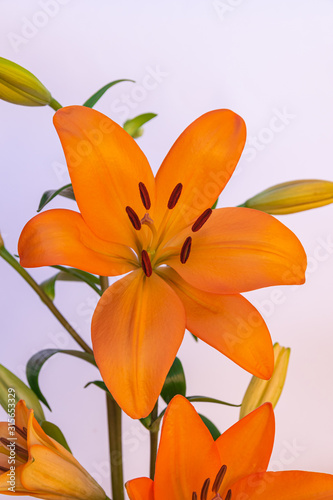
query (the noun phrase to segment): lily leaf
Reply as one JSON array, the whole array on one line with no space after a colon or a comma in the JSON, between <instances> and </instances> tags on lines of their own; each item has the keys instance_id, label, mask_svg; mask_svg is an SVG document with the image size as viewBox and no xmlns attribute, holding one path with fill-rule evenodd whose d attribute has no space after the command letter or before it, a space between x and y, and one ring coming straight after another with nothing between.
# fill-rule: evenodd
<instances>
[{"instance_id":1,"label":"lily leaf","mask_svg":"<svg viewBox=\"0 0 333 500\"><path fill-rule=\"evenodd\" d=\"M167 376L161 392L161 396L167 405L175 395L180 394L185 397L186 391L186 383L185 376L182 364L180 360L176 357L170 370Z\"/></svg>"},{"instance_id":2,"label":"lily leaf","mask_svg":"<svg viewBox=\"0 0 333 500\"><path fill-rule=\"evenodd\" d=\"M158 115L154 113L146 113L144 114L138 115L138 116L132 119L126 121L123 125L124 130L130 135L134 138L138 138L139 137L143 134L143 130L142 126L146 123Z\"/></svg>"},{"instance_id":3,"label":"lily leaf","mask_svg":"<svg viewBox=\"0 0 333 500\"><path fill-rule=\"evenodd\" d=\"M51 412L51 409L47 401L41 391L39 385L39 374L41 369L46 361L55 354L60 353L67 354L84 360L96 366L96 364L93 355L82 351L71 350L53 349L46 349L41 351L40 351L31 357L28 362L26 368L27 379L31 388L37 396L47 407Z\"/></svg>"},{"instance_id":4,"label":"lily leaf","mask_svg":"<svg viewBox=\"0 0 333 500\"><path fill-rule=\"evenodd\" d=\"M41 426L45 433L56 441L60 444L68 451L72 453L66 440L65 437L59 427L55 424L51 422L47 421L43 421L41 425Z\"/></svg>"},{"instance_id":5,"label":"lily leaf","mask_svg":"<svg viewBox=\"0 0 333 500\"><path fill-rule=\"evenodd\" d=\"M200 417L210 432L214 440L216 440L221 434L213 422L211 422L208 418L201 414L199 414Z\"/></svg>"},{"instance_id":6,"label":"lily leaf","mask_svg":"<svg viewBox=\"0 0 333 500\"><path fill-rule=\"evenodd\" d=\"M60 270L60 272L49 278L41 283L40 286L49 297L53 301L55 297L55 287L56 281L69 281L84 282L89 285L92 289L100 295L102 295L101 289L97 286L99 283L99 279L95 276L91 274L81 270L74 268L68 268L61 266L50 266Z\"/></svg>"},{"instance_id":7,"label":"lily leaf","mask_svg":"<svg viewBox=\"0 0 333 500\"><path fill-rule=\"evenodd\" d=\"M42 196L38 207L37 212L39 212L53 199L58 195L74 200L75 200L74 192L73 191L72 184L68 184L56 190L49 190L45 192Z\"/></svg>"},{"instance_id":8,"label":"lily leaf","mask_svg":"<svg viewBox=\"0 0 333 500\"><path fill-rule=\"evenodd\" d=\"M86 388L91 385L94 385L98 387L106 392L108 392L110 394L108 389L104 382L102 381L97 380L95 381L91 381L87 383L84 387L85 388Z\"/></svg>"},{"instance_id":9,"label":"lily leaf","mask_svg":"<svg viewBox=\"0 0 333 500\"><path fill-rule=\"evenodd\" d=\"M188 401L193 402L204 402L220 404L233 407L241 407L241 404L234 404L230 403L220 400L213 398L201 396L187 396Z\"/></svg>"},{"instance_id":10,"label":"lily leaf","mask_svg":"<svg viewBox=\"0 0 333 500\"><path fill-rule=\"evenodd\" d=\"M104 94L108 89L117 84L121 82L126 82L124 81L135 83L135 81L134 80L126 79L121 79L119 80L113 81L107 84L100 89L95 93L88 99L87 99L83 105L83 106L87 107L92 108Z\"/></svg>"}]
</instances>

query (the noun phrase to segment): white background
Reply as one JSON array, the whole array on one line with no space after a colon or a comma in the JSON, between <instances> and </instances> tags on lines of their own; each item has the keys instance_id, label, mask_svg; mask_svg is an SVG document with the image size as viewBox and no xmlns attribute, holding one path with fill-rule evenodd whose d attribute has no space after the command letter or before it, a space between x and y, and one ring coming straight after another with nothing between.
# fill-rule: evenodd
<instances>
[{"instance_id":1,"label":"white background","mask_svg":"<svg viewBox=\"0 0 333 500\"><path fill-rule=\"evenodd\" d=\"M135 79L137 84L122 83L109 91L95 107L121 124L126 119L145 112L155 112L159 116L145 127L145 134L138 141L155 171L175 139L192 120L210 109L231 108L245 119L248 129L248 145L235 174L220 199L220 206L236 205L275 183L302 178L333 179L333 123L332 104L333 4L331 0L195 0L143 1L13 0L0 2L1 55L22 65L38 76L62 105L80 104L99 88L110 81L122 78ZM332 389L333 313L333 206L280 218L301 238L309 258L308 282L303 287L283 288L281 301L274 305L271 287L247 294L266 318L273 340L292 348L291 364L285 390L276 411L277 433L271 468L314 470L333 473L333 393ZM16 254L19 234L25 223L35 214L41 194L47 189L60 187L68 182L63 153L52 123L53 111L49 108L27 108L0 102L1 181L0 226L7 248ZM41 385L54 411L46 415L62 428L76 456L109 493L108 458L104 397L94 386L83 390L85 382L98 378L97 370L79 361L58 354L46 364L41 374ZM1 317L1 363L24 378L24 365L33 353L46 347L75 348L74 344L31 290L11 268L0 261ZM188 395L203 394L239 403L251 376L202 342L196 345L188 333L179 353L187 374ZM55 303L88 342L90 320L97 297L92 290L80 284L59 284ZM125 480L148 473L148 436L139 423L124 417ZM220 406L198 404L197 408L212 419L221 432L237 420L238 410ZM279 132L269 132L272 117L280 113L287 117ZM158 72L153 90L144 87L145 75ZM73 207L70 201L57 197L51 207ZM39 281L52 274L47 268L32 272Z\"/></svg>"}]
</instances>

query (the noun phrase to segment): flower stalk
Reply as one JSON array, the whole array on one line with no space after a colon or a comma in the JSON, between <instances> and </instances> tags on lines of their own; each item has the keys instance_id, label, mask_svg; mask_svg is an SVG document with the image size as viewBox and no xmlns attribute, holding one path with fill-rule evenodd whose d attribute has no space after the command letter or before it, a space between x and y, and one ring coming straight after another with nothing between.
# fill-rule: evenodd
<instances>
[{"instance_id":1,"label":"flower stalk","mask_svg":"<svg viewBox=\"0 0 333 500\"><path fill-rule=\"evenodd\" d=\"M122 411L117 403L108 392L106 395L107 416L108 422L109 444L111 472L111 479L112 499L124 500L124 488L122 450ZM103 294L109 285L108 277L100 276L100 283Z\"/></svg>"},{"instance_id":2,"label":"flower stalk","mask_svg":"<svg viewBox=\"0 0 333 500\"><path fill-rule=\"evenodd\" d=\"M84 351L88 353L93 354L92 350L74 329L64 317L44 291L40 287L38 284L32 277L19 263L7 250L5 247L0 245L0 256L19 273L26 282L30 285L40 298L71 336L80 346Z\"/></svg>"}]
</instances>

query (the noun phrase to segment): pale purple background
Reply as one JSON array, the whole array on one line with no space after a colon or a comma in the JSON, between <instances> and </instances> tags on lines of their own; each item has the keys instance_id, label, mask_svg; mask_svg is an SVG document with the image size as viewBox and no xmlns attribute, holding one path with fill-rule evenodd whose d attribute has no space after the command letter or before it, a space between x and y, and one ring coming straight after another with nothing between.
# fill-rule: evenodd
<instances>
[{"instance_id":1,"label":"pale purple background","mask_svg":"<svg viewBox=\"0 0 333 500\"><path fill-rule=\"evenodd\" d=\"M249 142L235 174L220 199L220 206L236 205L275 183L302 178L333 179L332 162L333 4L332 0L262 0L178 1L163 2L60 0L0 1L1 55L19 63L37 75L63 105L80 104L101 86L114 79L129 78L136 80L137 84L123 83L109 91L96 107L120 123L140 113L156 112L159 116L145 127L145 134L138 141L155 170L178 135L192 120L208 110L227 107L241 114L247 123ZM310 262L307 283L304 287L282 288L279 303L274 303L274 288L246 294L264 315L274 340L293 348L287 386L276 411L277 432L271 469L305 469L333 473L333 367L332 362L333 340L333 206L281 218L303 241ZM0 102L1 179L0 226L7 248L16 253L18 237L23 226L35 214L41 194L47 189L60 187L68 182L62 150L51 121L53 112L50 108L24 108ZM98 377L96 370L81 361L57 354L41 372L41 385L54 411L46 415L61 427L78 459L109 492L109 486L104 395L96 388L82 389L85 383ZM75 348L74 344L35 295L14 271L1 261L1 362L23 378L25 363L33 353L46 347ZM188 394L205 394L236 403L240 401L251 376L203 343L197 344L187 335L179 353L187 374ZM58 284L56 305L89 342L89 322L98 296L83 284ZM148 436L139 423L124 417L125 479L148 474ZM220 406L198 404L197 408L212 419L222 432L238 419L238 410ZM276 114L286 115L279 132L268 130ZM149 90L142 85L151 71L159 71L159 76ZM53 272L42 268L31 273L40 281ZM72 203L58 197L51 207L70 207Z\"/></svg>"}]
</instances>

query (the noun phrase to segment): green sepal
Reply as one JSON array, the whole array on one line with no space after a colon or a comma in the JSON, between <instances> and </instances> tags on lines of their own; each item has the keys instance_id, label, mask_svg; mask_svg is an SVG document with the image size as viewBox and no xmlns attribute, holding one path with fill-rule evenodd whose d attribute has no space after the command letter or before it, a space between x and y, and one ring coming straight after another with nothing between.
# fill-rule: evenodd
<instances>
[{"instance_id":1,"label":"green sepal","mask_svg":"<svg viewBox=\"0 0 333 500\"><path fill-rule=\"evenodd\" d=\"M95 276L91 274L81 270L74 268L68 268L61 266L52 266L52 267L60 270L60 272L49 278L41 283L40 286L49 297L53 301L55 297L55 287L56 281L84 282L87 284L96 292L101 296L103 294L98 286L100 280Z\"/></svg>"},{"instance_id":2,"label":"green sepal","mask_svg":"<svg viewBox=\"0 0 333 500\"><path fill-rule=\"evenodd\" d=\"M75 200L75 196L73 191L72 184L68 184L56 190L51 190L45 191L41 198L37 211L38 212L39 212L52 200L58 195L65 197L72 200Z\"/></svg>"},{"instance_id":3,"label":"green sepal","mask_svg":"<svg viewBox=\"0 0 333 500\"><path fill-rule=\"evenodd\" d=\"M186 394L186 383L185 376L182 364L180 360L176 357L170 369L165 381L161 392L161 396L167 405L171 401L174 396L178 394L185 396Z\"/></svg>"},{"instance_id":4,"label":"green sepal","mask_svg":"<svg viewBox=\"0 0 333 500\"><path fill-rule=\"evenodd\" d=\"M213 210L216 208L219 200L219 198L217 198L217 199L211 208Z\"/></svg>"},{"instance_id":5,"label":"green sepal","mask_svg":"<svg viewBox=\"0 0 333 500\"><path fill-rule=\"evenodd\" d=\"M119 80L113 81L107 84L100 89L84 102L83 106L87 107L92 108L104 94L108 89L117 84L123 82L130 82L135 83L135 81L134 80L126 79L121 79Z\"/></svg>"},{"instance_id":6,"label":"green sepal","mask_svg":"<svg viewBox=\"0 0 333 500\"><path fill-rule=\"evenodd\" d=\"M144 113L132 119L126 121L123 125L124 130L130 135L134 138L137 138L143 135L143 130L142 126L146 123L158 115L154 113Z\"/></svg>"},{"instance_id":7,"label":"green sepal","mask_svg":"<svg viewBox=\"0 0 333 500\"><path fill-rule=\"evenodd\" d=\"M42 422L41 426L44 431L48 436L52 438L65 448L65 449L71 453L73 453L72 452L65 438L65 437L59 427L55 424L46 420Z\"/></svg>"},{"instance_id":8,"label":"green sepal","mask_svg":"<svg viewBox=\"0 0 333 500\"><path fill-rule=\"evenodd\" d=\"M72 350L54 349L47 349L40 351L31 357L28 362L26 368L26 372L28 381L31 388L37 396L47 407L51 411L52 411L47 401L42 393L40 389L38 380L40 371L46 361L55 354L60 353L67 354L84 360L96 366L94 358L92 354L81 351Z\"/></svg>"},{"instance_id":9,"label":"green sepal","mask_svg":"<svg viewBox=\"0 0 333 500\"><path fill-rule=\"evenodd\" d=\"M202 420L210 432L214 440L216 440L221 434L220 432L212 421L211 421L206 417L203 415L199 413L199 415Z\"/></svg>"}]
</instances>

